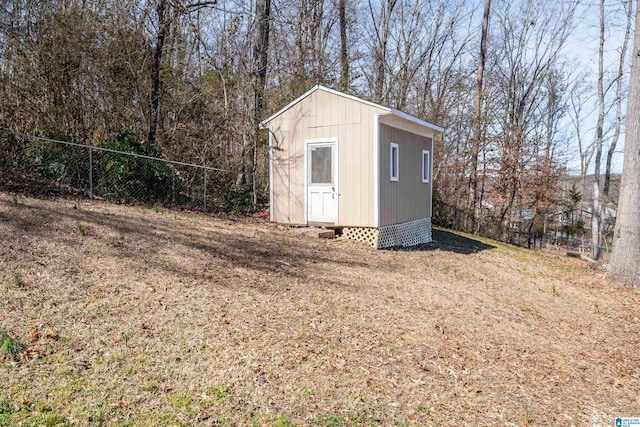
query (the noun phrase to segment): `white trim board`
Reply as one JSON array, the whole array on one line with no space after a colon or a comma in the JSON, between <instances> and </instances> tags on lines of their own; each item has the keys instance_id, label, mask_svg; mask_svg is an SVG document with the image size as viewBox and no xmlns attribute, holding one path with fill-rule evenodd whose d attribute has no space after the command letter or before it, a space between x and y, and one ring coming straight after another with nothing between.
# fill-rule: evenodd
<instances>
[{"instance_id":1,"label":"white trim board","mask_svg":"<svg viewBox=\"0 0 640 427\"><path fill-rule=\"evenodd\" d=\"M444 132L444 128L410 115L401 111L392 108L391 112L393 115L427 128L433 129L433 130L441 133Z\"/></svg>"},{"instance_id":2,"label":"white trim board","mask_svg":"<svg viewBox=\"0 0 640 427\"><path fill-rule=\"evenodd\" d=\"M433 216L432 208L433 206L433 170L434 148L434 140L435 139L431 138L431 148L430 159L431 163L430 170L430 188L429 209L429 217L432 218Z\"/></svg>"},{"instance_id":3,"label":"white trim board","mask_svg":"<svg viewBox=\"0 0 640 427\"><path fill-rule=\"evenodd\" d=\"M379 160L380 156L379 151L380 151L379 132L379 115L374 113L373 122L373 173L373 227L379 227L379 213L380 185L380 164Z\"/></svg>"},{"instance_id":4,"label":"white trim board","mask_svg":"<svg viewBox=\"0 0 640 427\"><path fill-rule=\"evenodd\" d=\"M424 137L433 137L436 131L432 127L428 127L424 125L411 120L408 120L399 116L391 114L380 115L380 123L386 126L404 131Z\"/></svg>"},{"instance_id":5,"label":"white trim board","mask_svg":"<svg viewBox=\"0 0 640 427\"><path fill-rule=\"evenodd\" d=\"M273 185L274 185L273 162L273 132L271 128L268 128L269 133L269 137L268 142L269 146L269 217L270 221L273 221L274 211L273 213L274 201L274 190Z\"/></svg>"}]
</instances>

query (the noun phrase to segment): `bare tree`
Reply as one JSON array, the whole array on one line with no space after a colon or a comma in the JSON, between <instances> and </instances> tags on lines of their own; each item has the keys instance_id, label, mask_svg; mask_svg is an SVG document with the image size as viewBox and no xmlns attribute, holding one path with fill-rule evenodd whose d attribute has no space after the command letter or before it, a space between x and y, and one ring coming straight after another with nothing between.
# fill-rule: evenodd
<instances>
[{"instance_id":1,"label":"bare tree","mask_svg":"<svg viewBox=\"0 0 640 427\"><path fill-rule=\"evenodd\" d=\"M477 233L480 226L480 220L476 224L477 206L479 201L478 182L478 157L482 140L482 124L481 119L483 95L484 71L486 59L489 19L491 4L491 0L485 0L484 7L479 55L476 82L476 90L474 104L473 131L473 139L471 151L471 176L470 183L472 199L472 231Z\"/></svg>"},{"instance_id":2,"label":"bare tree","mask_svg":"<svg viewBox=\"0 0 640 427\"><path fill-rule=\"evenodd\" d=\"M599 34L598 63L597 95L598 105L598 113L595 134L595 141L594 146L595 154L594 177L592 200L591 224L592 230L592 258L599 261L602 257L600 243L601 232L600 231L600 174L603 143L603 133L605 113L604 67L605 20L605 7L604 0L600 0L599 5L599 15L600 19Z\"/></svg>"},{"instance_id":3,"label":"bare tree","mask_svg":"<svg viewBox=\"0 0 640 427\"><path fill-rule=\"evenodd\" d=\"M159 0L156 7L157 19L157 31L153 62L152 75L152 86L150 100L149 129L147 139L148 143L153 145L155 142L159 117L159 99L161 87L161 81L160 76L162 63L162 59L165 40L169 31L169 19L168 0Z\"/></svg>"},{"instance_id":4,"label":"bare tree","mask_svg":"<svg viewBox=\"0 0 640 427\"><path fill-rule=\"evenodd\" d=\"M575 132L575 136L578 146L578 153L580 165L580 174L582 186L581 187L583 192L586 187L586 179L589 167L594 154L594 146L593 141L589 142L585 141L585 127L587 127L585 120L592 112L589 108L592 98L588 92L588 89L585 83L586 76L580 73L575 79L570 91L569 98L570 107L569 112L569 117Z\"/></svg>"},{"instance_id":5,"label":"bare tree","mask_svg":"<svg viewBox=\"0 0 640 427\"><path fill-rule=\"evenodd\" d=\"M600 260L602 256L601 248L605 224L604 218L602 218L602 194L606 203L609 195L612 158L621 132L622 124L622 92L627 46L630 35L633 9L631 2L626 6L624 5L626 20L625 32L618 62L618 68L613 79L609 84L605 85L606 70L604 65L606 28L605 0L599 0L599 37L598 60L597 97L598 112L594 143L595 160L592 205L592 257L596 260ZM610 108L615 108L614 133L609 145L606 162L606 167L603 186L601 176L602 156L605 137L604 124ZM615 83L615 94L613 100L609 107L607 100L607 94Z\"/></svg>"},{"instance_id":6,"label":"bare tree","mask_svg":"<svg viewBox=\"0 0 640 427\"><path fill-rule=\"evenodd\" d=\"M157 22L157 28L153 59L152 76L152 85L150 99L149 126L147 141L152 145L156 143L156 137L160 113L161 77L161 72L165 41L170 34L172 23L176 21L180 15L200 10L205 7L215 6L217 1L198 1L188 4L178 1L172 5L169 0L157 0L156 8ZM173 7L173 15L171 9Z\"/></svg>"},{"instance_id":7,"label":"bare tree","mask_svg":"<svg viewBox=\"0 0 640 427\"><path fill-rule=\"evenodd\" d=\"M395 103L405 105L415 114L437 123L445 122L450 110L456 107L461 91L467 92L467 81L473 71L463 58L465 54L469 53L468 49L473 37L473 30L468 27L473 13L464 11L462 2L458 1L439 2L437 7L424 14L423 21L416 24L425 31L421 34L420 43L407 43L406 46L415 48L405 50L404 58L413 65L409 67L399 68L408 71L396 77L395 69L390 80L398 80L399 90L395 91L400 99ZM411 33L404 32L400 39L411 37ZM410 81L408 87L404 80ZM413 93L416 99L410 99Z\"/></svg>"},{"instance_id":8,"label":"bare tree","mask_svg":"<svg viewBox=\"0 0 640 427\"><path fill-rule=\"evenodd\" d=\"M339 0L338 10L339 10L340 43L340 81L339 86L341 90L346 91L349 86L350 75L349 68L348 42L347 35L347 15L346 10L347 4L347 0Z\"/></svg>"},{"instance_id":9,"label":"bare tree","mask_svg":"<svg viewBox=\"0 0 640 427\"><path fill-rule=\"evenodd\" d=\"M611 171L612 159L621 133L622 121L623 80L626 70L626 63L628 46L631 34L631 27L633 16L633 0L626 2L622 1L622 5L625 10L626 21L625 32L623 38L623 42L620 53L617 73L615 79L616 86L614 103L615 107L615 114L614 133L608 149L606 162L605 177L603 188L603 194L608 200L610 188Z\"/></svg>"},{"instance_id":10,"label":"bare tree","mask_svg":"<svg viewBox=\"0 0 640 427\"><path fill-rule=\"evenodd\" d=\"M254 69L255 78L257 86L255 91L256 95L256 119L258 118L263 108L263 101L266 82L268 59L269 38L270 34L271 4L271 0L258 0L256 3L256 33L254 45L253 54L255 64Z\"/></svg>"},{"instance_id":11,"label":"bare tree","mask_svg":"<svg viewBox=\"0 0 640 427\"><path fill-rule=\"evenodd\" d=\"M380 2L380 11L376 11L376 5L369 0L368 5L370 16L373 26L373 39L374 43L373 48L373 97L376 102L385 102L387 94L385 90L385 84L388 66L388 47L391 29L392 15L397 4L398 0L384 0Z\"/></svg>"},{"instance_id":12,"label":"bare tree","mask_svg":"<svg viewBox=\"0 0 640 427\"><path fill-rule=\"evenodd\" d=\"M548 122L541 112L549 99L549 87L545 82L562 67L561 55L562 49L573 28L573 18L577 2L565 2L554 7L526 2L519 6L507 4L495 14L498 34L494 37L499 53L497 72L491 76L500 90L499 119L496 124L499 129L496 158L497 177L491 196L498 209L498 218L500 223L507 227L515 207L520 212L528 202L522 193L523 187L531 185L528 171L536 166L541 159L537 154L538 140Z\"/></svg>"},{"instance_id":13,"label":"bare tree","mask_svg":"<svg viewBox=\"0 0 640 427\"><path fill-rule=\"evenodd\" d=\"M636 27L631 67L629 90L627 109L623 171L614 237L613 248L609 277L617 281L640 289L640 217L637 210L640 205L640 154L640 30L638 26L640 21L640 8L636 8Z\"/></svg>"},{"instance_id":14,"label":"bare tree","mask_svg":"<svg viewBox=\"0 0 640 427\"><path fill-rule=\"evenodd\" d=\"M254 76L254 101L253 130L252 141L253 145L251 163L250 181L253 187L253 199L254 207L257 203L257 193L255 176L257 168L258 158L258 123L263 110L264 94L266 83L270 29L271 11L271 0L256 0L256 34L253 48ZM242 176L247 177L246 173Z\"/></svg>"}]
</instances>

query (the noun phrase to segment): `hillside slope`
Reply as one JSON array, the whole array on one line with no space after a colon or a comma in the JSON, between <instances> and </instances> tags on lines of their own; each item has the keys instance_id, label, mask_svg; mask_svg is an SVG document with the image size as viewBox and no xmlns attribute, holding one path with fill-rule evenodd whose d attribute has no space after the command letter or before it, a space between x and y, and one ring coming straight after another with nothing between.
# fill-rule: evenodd
<instances>
[{"instance_id":1,"label":"hillside slope","mask_svg":"<svg viewBox=\"0 0 640 427\"><path fill-rule=\"evenodd\" d=\"M441 230L435 232L436 244L415 250L376 251L357 243L340 240L315 240L259 220L211 217L203 214L110 205L95 201L43 200L0 194L0 328L28 347L19 360L0 359L0 425L34 424L127 425L613 425L613 416L640 416L638 386L640 375L640 293L606 283L601 272L588 269L582 261L566 258L563 252L532 252L490 241L473 239Z\"/></svg>"}]
</instances>

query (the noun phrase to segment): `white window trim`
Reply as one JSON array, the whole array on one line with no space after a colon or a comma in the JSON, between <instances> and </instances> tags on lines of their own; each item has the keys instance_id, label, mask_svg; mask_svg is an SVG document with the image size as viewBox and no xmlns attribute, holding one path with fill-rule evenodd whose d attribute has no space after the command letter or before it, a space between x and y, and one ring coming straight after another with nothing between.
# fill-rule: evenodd
<instances>
[{"instance_id":1,"label":"white window trim","mask_svg":"<svg viewBox=\"0 0 640 427\"><path fill-rule=\"evenodd\" d=\"M390 145L390 152L389 150L390 158L390 181L399 181L399 166L400 162L399 151L399 144L391 142ZM393 151L395 148L397 153L396 158L396 164L395 166L396 174L394 177L393 173L394 169L393 158Z\"/></svg>"},{"instance_id":2,"label":"white window trim","mask_svg":"<svg viewBox=\"0 0 640 427\"><path fill-rule=\"evenodd\" d=\"M422 162L421 177L422 183L428 183L430 182L431 170L431 163L430 158L431 160L430 151L428 150L422 150ZM425 165L429 169L425 170ZM426 177L425 179L425 172L427 172ZM426 164L425 161L425 154L426 156Z\"/></svg>"},{"instance_id":3,"label":"white window trim","mask_svg":"<svg viewBox=\"0 0 640 427\"><path fill-rule=\"evenodd\" d=\"M373 227L379 227L379 206L381 177L380 174L380 152L381 150L379 134L379 114L373 114L373 170L374 182L373 205Z\"/></svg>"}]
</instances>

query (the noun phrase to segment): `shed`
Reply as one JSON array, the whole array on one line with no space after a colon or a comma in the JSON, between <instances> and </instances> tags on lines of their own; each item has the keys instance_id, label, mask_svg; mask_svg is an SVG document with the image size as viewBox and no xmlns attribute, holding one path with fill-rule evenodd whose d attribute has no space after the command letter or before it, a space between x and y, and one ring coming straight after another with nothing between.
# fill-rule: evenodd
<instances>
[{"instance_id":1,"label":"shed","mask_svg":"<svg viewBox=\"0 0 640 427\"><path fill-rule=\"evenodd\" d=\"M270 220L281 224L319 226L342 229L344 237L365 241L377 248L415 245L431 241L433 140L435 135L443 132L443 128L399 111L321 85L317 85L262 122L259 127L269 130L270 206Z\"/></svg>"}]
</instances>

